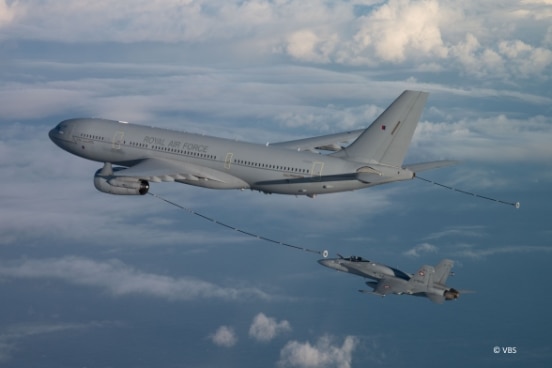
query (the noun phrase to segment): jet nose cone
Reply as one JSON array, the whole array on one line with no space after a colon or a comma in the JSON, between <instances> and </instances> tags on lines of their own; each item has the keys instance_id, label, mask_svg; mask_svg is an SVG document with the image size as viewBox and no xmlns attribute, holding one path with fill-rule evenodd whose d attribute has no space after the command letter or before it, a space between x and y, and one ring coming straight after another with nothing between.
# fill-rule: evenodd
<instances>
[{"instance_id":1,"label":"jet nose cone","mask_svg":"<svg viewBox=\"0 0 552 368\"><path fill-rule=\"evenodd\" d=\"M49 131L48 135L51 141L58 146L61 147L62 140L63 136L63 132L60 128L59 125Z\"/></svg>"},{"instance_id":2,"label":"jet nose cone","mask_svg":"<svg viewBox=\"0 0 552 368\"><path fill-rule=\"evenodd\" d=\"M55 144L60 145L61 142L69 139L71 128L71 121L69 120L64 120L56 125L54 128L49 131L48 135L49 137Z\"/></svg>"},{"instance_id":3,"label":"jet nose cone","mask_svg":"<svg viewBox=\"0 0 552 368\"><path fill-rule=\"evenodd\" d=\"M318 263L326 267L334 268L332 266L334 262L332 259L320 259L322 260L318 260Z\"/></svg>"},{"instance_id":4,"label":"jet nose cone","mask_svg":"<svg viewBox=\"0 0 552 368\"><path fill-rule=\"evenodd\" d=\"M335 259L322 259L318 261L320 264L326 267L339 271L345 272L349 272L347 268L342 265L341 260L337 259L333 258Z\"/></svg>"}]
</instances>

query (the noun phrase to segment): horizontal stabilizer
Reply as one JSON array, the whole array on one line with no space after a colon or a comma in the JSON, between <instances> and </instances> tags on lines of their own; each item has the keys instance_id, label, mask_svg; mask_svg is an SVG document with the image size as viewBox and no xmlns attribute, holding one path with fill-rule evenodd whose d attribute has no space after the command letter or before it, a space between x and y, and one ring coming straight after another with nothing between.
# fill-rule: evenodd
<instances>
[{"instance_id":1,"label":"horizontal stabilizer","mask_svg":"<svg viewBox=\"0 0 552 368\"><path fill-rule=\"evenodd\" d=\"M460 162L452 160L439 160L441 161L436 161L421 163L416 164L404 165L404 168L408 169L415 173L445 167L456 165Z\"/></svg>"}]
</instances>

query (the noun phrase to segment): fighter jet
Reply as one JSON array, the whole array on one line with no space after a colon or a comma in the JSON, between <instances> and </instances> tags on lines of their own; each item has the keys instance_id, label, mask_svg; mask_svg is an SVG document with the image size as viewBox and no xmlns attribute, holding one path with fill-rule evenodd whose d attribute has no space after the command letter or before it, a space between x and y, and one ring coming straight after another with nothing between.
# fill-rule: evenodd
<instances>
[{"instance_id":1,"label":"fighter jet","mask_svg":"<svg viewBox=\"0 0 552 368\"><path fill-rule=\"evenodd\" d=\"M402 164L427 98L428 93L416 91L405 91L366 129L272 144L255 144L220 138L131 124L125 122L92 118L80 118L64 120L49 132L50 139L61 148L79 157L103 163L103 167L94 175L94 185L101 192L120 195L143 195L148 192L151 182L175 182L215 189L248 189L268 193L314 196L321 194L354 190L387 183L412 179L416 172L447 166L456 163L452 161L439 161L409 165ZM342 143L351 141L350 145L343 147Z\"/></svg>"},{"instance_id":2,"label":"fighter jet","mask_svg":"<svg viewBox=\"0 0 552 368\"><path fill-rule=\"evenodd\" d=\"M349 273L376 281L367 281L366 284L372 288L372 291L363 290L359 290L359 292L383 296L390 294L403 295L409 295L425 297L436 303L443 303L444 301L455 300L459 297L460 291L450 287L445 284L453 266L453 261L446 259L442 260L438 265L434 267L426 265L422 266L415 274L409 274L394 268L368 260L362 257L354 256L346 258L339 256L339 258L329 259L322 259L318 261L321 265L340 271Z\"/></svg>"}]
</instances>

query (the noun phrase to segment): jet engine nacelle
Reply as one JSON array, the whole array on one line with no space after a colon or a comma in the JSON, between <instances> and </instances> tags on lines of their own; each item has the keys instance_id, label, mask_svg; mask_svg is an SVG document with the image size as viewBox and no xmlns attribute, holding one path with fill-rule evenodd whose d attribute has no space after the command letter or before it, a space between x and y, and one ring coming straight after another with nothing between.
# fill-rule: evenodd
<instances>
[{"instance_id":1,"label":"jet engine nacelle","mask_svg":"<svg viewBox=\"0 0 552 368\"><path fill-rule=\"evenodd\" d=\"M453 300L457 299L460 295L460 292L457 290L453 288L448 289L450 290L445 290L443 294L446 300Z\"/></svg>"},{"instance_id":2,"label":"jet engine nacelle","mask_svg":"<svg viewBox=\"0 0 552 368\"><path fill-rule=\"evenodd\" d=\"M98 170L95 175L94 180L94 187L101 192L118 195L144 195L148 193L149 189L149 185L148 181L140 179L126 177L106 176L100 174L100 170Z\"/></svg>"}]
</instances>

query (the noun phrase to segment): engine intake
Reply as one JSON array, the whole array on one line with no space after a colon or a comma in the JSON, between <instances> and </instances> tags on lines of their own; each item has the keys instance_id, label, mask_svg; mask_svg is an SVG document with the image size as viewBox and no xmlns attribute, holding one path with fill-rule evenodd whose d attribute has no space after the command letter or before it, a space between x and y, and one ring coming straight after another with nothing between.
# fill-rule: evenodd
<instances>
[{"instance_id":1,"label":"engine intake","mask_svg":"<svg viewBox=\"0 0 552 368\"><path fill-rule=\"evenodd\" d=\"M97 190L101 192L117 195L144 195L148 193L149 189L149 185L148 181L140 179L128 177L118 177L111 175L101 175L102 170L98 170L94 177L94 185Z\"/></svg>"}]
</instances>

